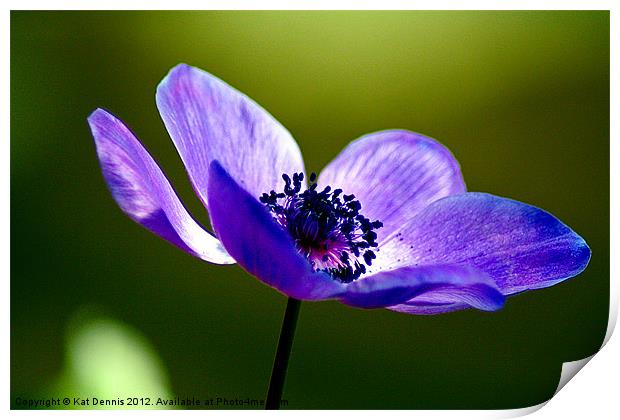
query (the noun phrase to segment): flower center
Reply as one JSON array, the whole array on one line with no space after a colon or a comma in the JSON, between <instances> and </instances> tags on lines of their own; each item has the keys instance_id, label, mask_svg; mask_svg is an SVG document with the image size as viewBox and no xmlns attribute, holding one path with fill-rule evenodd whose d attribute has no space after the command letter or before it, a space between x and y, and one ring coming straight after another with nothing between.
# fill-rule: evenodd
<instances>
[{"instance_id":1,"label":"flower center","mask_svg":"<svg viewBox=\"0 0 620 420\"><path fill-rule=\"evenodd\" d=\"M376 257L372 249L378 246L374 230L384 226L380 221L371 221L360 213L361 205L354 195L344 195L341 189L332 190L330 186L326 186L321 192L317 191L316 173L310 175L310 187L301 193L302 183L304 177L303 173L296 173L291 177L286 174L281 175L285 183L284 192L277 193L273 190L269 193L264 193L259 199L270 211L276 220L293 238L298 251L307 258L315 270L327 272L333 278L344 283L350 283L366 272L366 265L370 266Z\"/></svg>"}]
</instances>

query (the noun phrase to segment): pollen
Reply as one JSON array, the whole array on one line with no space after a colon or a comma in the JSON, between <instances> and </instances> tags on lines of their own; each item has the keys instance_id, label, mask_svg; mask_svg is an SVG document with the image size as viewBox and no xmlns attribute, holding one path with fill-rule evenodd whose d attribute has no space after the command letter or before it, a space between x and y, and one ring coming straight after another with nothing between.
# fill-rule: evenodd
<instances>
[{"instance_id":1,"label":"pollen","mask_svg":"<svg viewBox=\"0 0 620 420\"><path fill-rule=\"evenodd\" d=\"M344 194L342 189L336 189L326 186L319 192L315 172L309 176L310 186L302 192L303 173L294 173L292 177L286 174L282 175L284 186L283 192L271 192L262 194L259 199L269 210L275 219L291 236L299 253L305 256L316 271L323 271L342 283L349 283L357 279L366 272L366 266L370 266L376 257L377 235L375 231L384 225L378 220L372 221L360 213L362 206L355 196Z\"/></svg>"}]
</instances>

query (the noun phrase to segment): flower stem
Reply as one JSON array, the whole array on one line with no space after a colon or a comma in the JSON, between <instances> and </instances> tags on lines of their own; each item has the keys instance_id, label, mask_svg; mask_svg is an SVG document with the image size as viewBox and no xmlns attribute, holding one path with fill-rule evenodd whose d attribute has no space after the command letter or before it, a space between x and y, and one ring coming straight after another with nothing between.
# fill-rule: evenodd
<instances>
[{"instance_id":1,"label":"flower stem","mask_svg":"<svg viewBox=\"0 0 620 420\"><path fill-rule=\"evenodd\" d=\"M289 297L287 303L273 366L265 405L265 409L270 410L279 409L282 395L291 351L298 317L301 303L299 300Z\"/></svg>"}]
</instances>

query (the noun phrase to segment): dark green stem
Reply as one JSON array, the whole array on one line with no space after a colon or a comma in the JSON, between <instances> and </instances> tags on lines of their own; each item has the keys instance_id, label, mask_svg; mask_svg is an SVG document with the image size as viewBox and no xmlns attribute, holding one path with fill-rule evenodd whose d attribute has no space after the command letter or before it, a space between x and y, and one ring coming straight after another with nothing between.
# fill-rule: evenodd
<instances>
[{"instance_id":1,"label":"dark green stem","mask_svg":"<svg viewBox=\"0 0 620 420\"><path fill-rule=\"evenodd\" d=\"M301 301L289 297L288 300L282 325L277 349L272 370L265 406L266 410L274 410L279 409L285 381L288 365L294 337Z\"/></svg>"}]
</instances>

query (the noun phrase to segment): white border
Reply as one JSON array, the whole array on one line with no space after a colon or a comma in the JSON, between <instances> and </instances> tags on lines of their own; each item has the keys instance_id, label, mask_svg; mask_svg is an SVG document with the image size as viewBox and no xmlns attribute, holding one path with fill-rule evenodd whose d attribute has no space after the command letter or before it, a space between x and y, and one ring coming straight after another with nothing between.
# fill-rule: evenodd
<instances>
[{"instance_id":1,"label":"white border","mask_svg":"<svg viewBox=\"0 0 620 420\"><path fill-rule=\"evenodd\" d=\"M301 0L294 3L283 1L264 1L260 3L238 0L197 1L179 0L172 2L163 1L95 0L86 2L77 0L58 1L8 0L0 22L0 46L4 60L1 67L0 104L3 137L1 159L3 176L0 182L0 196L7 198L0 209L1 215L0 233L3 239L1 251L2 265L5 275L5 304L3 309L4 325L9 327L10 319L10 269L10 148L9 144L10 132L9 122L10 84L9 70L10 44L10 10L100 10L104 9L133 10L146 8L156 10L252 9L263 10L285 9L298 10L375 10L382 9L403 10L407 9L428 10L479 10L483 9L504 10L611 10L611 115L616 115L618 92L618 85L613 76L619 74L618 53L613 49L619 45L617 9L613 1L566 1L538 0L470 1L466 3L457 1L439 0L419 2L386 0L380 2L364 0L352 1L317 0L313 1ZM603 351L595 356L577 380L571 381L554 397L548 403L516 410L472 411L389 411L378 413L371 411L357 411L353 413L338 411L319 412L313 411L296 411L294 416L309 419L318 415L337 416L351 416L370 419L383 414L405 419L443 419L464 418L478 419L515 417L535 412L536 419L580 419L587 415L603 419L611 417L607 413L618 413L618 407L616 386L620 363L618 358L620 346L617 339L609 341L615 325L618 311L618 252L615 240L620 234L619 227L612 216L611 223L611 288L610 319ZM225 418L248 415L259 418L291 415L291 411L274 412L252 411L242 412L214 411L175 412L148 412L148 417L175 416ZM87 415L97 417L134 417L137 413L132 411L44 412L10 411L11 415L18 417L32 417L42 413L46 416L62 418ZM618 128L612 119L611 134L611 214L619 213L618 198L612 187L618 184L619 168L613 164L618 161ZM10 328L6 328L3 354L5 376L2 385L4 409L8 411L10 390L10 358L9 348ZM562 377L568 377L570 369L575 373L586 364L578 361L567 365Z\"/></svg>"},{"instance_id":2,"label":"white border","mask_svg":"<svg viewBox=\"0 0 620 420\"><path fill-rule=\"evenodd\" d=\"M519 1L511 0L494 1L488 0L465 1L451 0L419 1L395 0L385 0L381 1L371 0L298 0L293 2L280 0L264 0L260 2L248 0L212 0L208 1L190 0L178 0L173 2L161 0L93 0L86 2L79 0L49 1L41 0L24 0L20 1L8 0L9 9L20 10L135 10L143 9L154 10L316 10L577 10L581 9L590 10L608 10L613 9L613 1L607 0L592 0L588 1L578 0L523 0Z\"/></svg>"}]
</instances>

